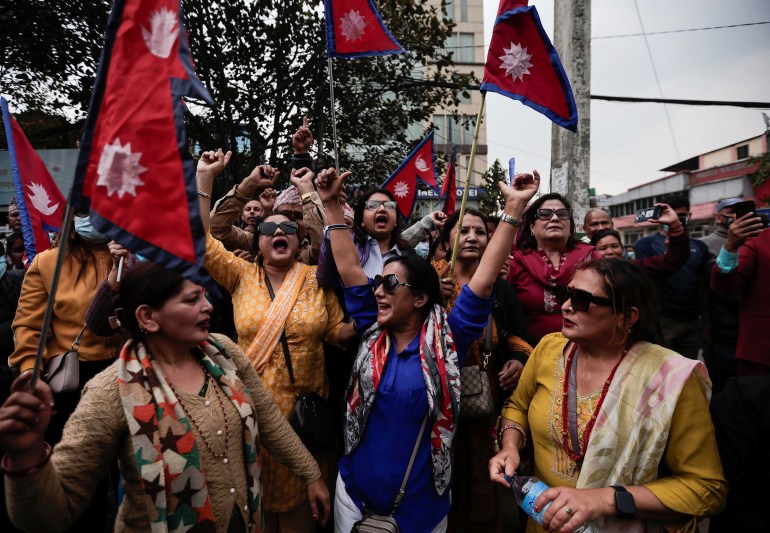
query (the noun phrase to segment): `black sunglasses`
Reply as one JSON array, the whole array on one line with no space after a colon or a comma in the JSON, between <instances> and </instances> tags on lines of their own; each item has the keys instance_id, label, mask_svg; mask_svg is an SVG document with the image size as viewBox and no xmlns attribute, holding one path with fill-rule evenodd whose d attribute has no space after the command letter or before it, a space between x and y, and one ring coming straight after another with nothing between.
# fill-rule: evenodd
<instances>
[{"instance_id":1,"label":"black sunglasses","mask_svg":"<svg viewBox=\"0 0 770 533\"><path fill-rule=\"evenodd\" d=\"M298 223L293 221L285 221L278 223L268 221L260 223L258 227L260 235L273 236L279 228L287 235L292 235L297 233L298 229Z\"/></svg>"},{"instance_id":2,"label":"black sunglasses","mask_svg":"<svg viewBox=\"0 0 770 533\"><path fill-rule=\"evenodd\" d=\"M373 282L375 291L380 286L382 286L383 290L386 294L394 294L396 290L399 286L409 287L412 288L413 286L407 283L401 282L396 274L389 274L384 276L376 275Z\"/></svg>"},{"instance_id":3,"label":"black sunglasses","mask_svg":"<svg viewBox=\"0 0 770 533\"><path fill-rule=\"evenodd\" d=\"M557 288L557 302L561 305L569 299L571 300L571 307L575 310L586 312L592 302L596 305L612 307L612 300L606 297L594 296L591 292L580 289L576 289L572 287L561 286Z\"/></svg>"},{"instance_id":4,"label":"black sunglasses","mask_svg":"<svg viewBox=\"0 0 770 533\"><path fill-rule=\"evenodd\" d=\"M398 204L394 201L385 201L367 200L364 207L368 210L377 210L381 205L387 210L395 210Z\"/></svg>"},{"instance_id":5,"label":"black sunglasses","mask_svg":"<svg viewBox=\"0 0 770 533\"><path fill-rule=\"evenodd\" d=\"M570 218L571 214L571 210L568 208L557 208L559 209L544 208L538 209L536 214L538 219L543 220L550 220L555 213L559 220L560 219L565 220Z\"/></svg>"}]
</instances>

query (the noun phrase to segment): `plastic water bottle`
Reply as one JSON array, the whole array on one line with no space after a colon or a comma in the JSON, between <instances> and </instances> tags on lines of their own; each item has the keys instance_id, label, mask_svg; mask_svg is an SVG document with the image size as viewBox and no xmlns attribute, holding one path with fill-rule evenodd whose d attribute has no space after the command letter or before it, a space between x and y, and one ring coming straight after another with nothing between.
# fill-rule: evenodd
<instances>
[{"instance_id":1,"label":"plastic water bottle","mask_svg":"<svg viewBox=\"0 0 770 533\"><path fill-rule=\"evenodd\" d=\"M544 513L550 506L552 502L548 502L539 512L535 512L535 503L541 494L549 488L544 482L533 476L513 476L512 478L504 474L504 479L510 484L516 500L519 505L525 512L530 517L542 526L543 517ZM586 526L582 526L574 531L578 533L584 530Z\"/></svg>"}]
</instances>

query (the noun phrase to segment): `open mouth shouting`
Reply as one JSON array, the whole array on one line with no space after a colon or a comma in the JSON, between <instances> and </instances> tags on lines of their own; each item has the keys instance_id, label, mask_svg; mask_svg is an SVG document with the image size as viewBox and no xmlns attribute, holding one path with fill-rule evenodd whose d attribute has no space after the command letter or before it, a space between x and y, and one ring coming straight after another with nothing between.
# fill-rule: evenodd
<instances>
[{"instance_id":1,"label":"open mouth shouting","mask_svg":"<svg viewBox=\"0 0 770 533\"><path fill-rule=\"evenodd\" d=\"M289 247L289 243L287 238L282 236L275 236L272 241L272 246L275 251L280 252L284 252L288 251Z\"/></svg>"},{"instance_id":2,"label":"open mouth shouting","mask_svg":"<svg viewBox=\"0 0 770 533\"><path fill-rule=\"evenodd\" d=\"M387 229L389 222L389 216L385 213L380 213L375 216L375 227L382 230Z\"/></svg>"}]
</instances>

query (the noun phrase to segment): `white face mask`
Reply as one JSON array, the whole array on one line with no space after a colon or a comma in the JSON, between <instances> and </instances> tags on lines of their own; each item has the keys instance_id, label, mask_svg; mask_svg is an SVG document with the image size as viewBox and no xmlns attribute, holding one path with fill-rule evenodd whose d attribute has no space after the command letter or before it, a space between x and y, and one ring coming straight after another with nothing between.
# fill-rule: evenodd
<instances>
[{"instance_id":1,"label":"white face mask","mask_svg":"<svg viewBox=\"0 0 770 533\"><path fill-rule=\"evenodd\" d=\"M75 216L74 220L75 226L75 232L86 241L93 244L100 244L108 241L109 237L97 231L92 225L89 216Z\"/></svg>"}]
</instances>

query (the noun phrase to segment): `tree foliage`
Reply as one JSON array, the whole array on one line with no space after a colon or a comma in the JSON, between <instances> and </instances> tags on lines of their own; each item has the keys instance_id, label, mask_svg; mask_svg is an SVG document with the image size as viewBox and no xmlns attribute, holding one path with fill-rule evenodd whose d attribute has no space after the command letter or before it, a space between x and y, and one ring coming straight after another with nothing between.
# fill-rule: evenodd
<instances>
[{"instance_id":1,"label":"tree foliage","mask_svg":"<svg viewBox=\"0 0 770 533\"><path fill-rule=\"evenodd\" d=\"M200 146L238 146L238 138L247 139L248 150L238 154L232 169L233 178L238 179L256 163L264 162L284 167L289 156L290 138L306 113L316 140L317 155L321 163L330 164L333 159L333 142L325 36L321 3L311 3L301 0L278 0L240 3L213 1L183 0L192 52L198 73L217 101L217 109L204 109L190 117L189 133ZM353 171L355 183L380 184L410 151L406 128L428 119L436 107L450 107L457 104L457 86L466 87L473 81L471 76L455 74L450 54L440 51L453 26L429 0L413 0L408 2L382 1L377 4L387 26L409 53L395 56L334 60L335 95L341 167Z\"/></svg>"},{"instance_id":2,"label":"tree foliage","mask_svg":"<svg viewBox=\"0 0 770 533\"><path fill-rule=\"evenodd\" d=\"M507 181L508 177L506 171L498 159L494 163L484 174L482 180L482 192L479 201L479 209L481 213L487 216L499 214L503 207L503 198L497 185L499 181Z\"/></svg>"},{"instance_id":3,"label":"tree foliage","mask_svg":"<svg viewBox=\"0 0 770 533\"><path fill-rule=\"evenodd\" d=\"M245 175L255 164L268 163L284 168L290 156L290 138L307 114L315 139L316 156L327 165L334 159L323 7L321 0L246 0L240 3L222 0L182 0L191 52L197 72L218 104L212 109L188 100L187 126L190 147L194 149L221 147L235 151L228 176L219 186L219 191ZM475 81L472 75L456 74L450 52L442 49L454 25L431 0L377 0L377 6L387 26L409 53L393 56L334 60L335 92L341 167L353 171L355 184L379 184L395 169L415 143L407 134L408 127L425 123L436 108L451 108L458 103L457 95ZM0 9L0 92L12 95L14 108L63 115L74 125L85 116L99 57L109 6L106 0L18 0Z\"/></svg>"},{"instance_id":4,"label":"tree foliage","mask_svg":"<svg viewBox=\"0 0 770 533\"><path fill-rule=\"evenodd\" d=\"M0 0L0 93L9 95L16 110L27 110L61 116L67 115L70 121L85 118L101 49L104 30L110 5L106 0Z\"/></svg>"}]
</instances>

